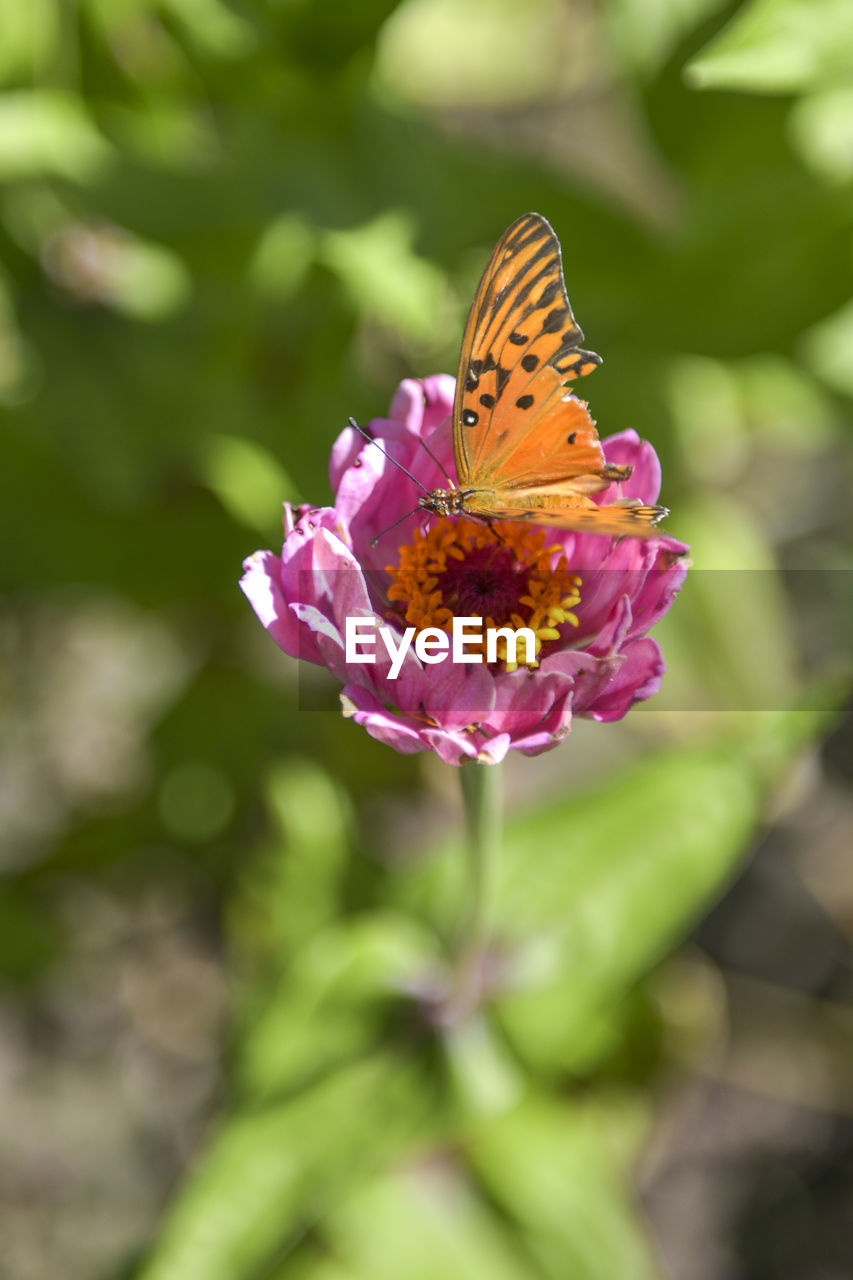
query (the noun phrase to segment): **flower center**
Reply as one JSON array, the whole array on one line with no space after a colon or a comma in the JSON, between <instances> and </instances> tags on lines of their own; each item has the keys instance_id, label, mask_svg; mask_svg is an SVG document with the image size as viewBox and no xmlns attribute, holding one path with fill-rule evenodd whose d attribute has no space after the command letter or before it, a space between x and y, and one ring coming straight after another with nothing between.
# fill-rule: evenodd
<instances>
[{"instance_id":1,"label":"flower center","mask_svg":"<svg viewBox=\"0 0 853 1280\"><path fill-rule=\"evenodd\" d=\"M454 616L478 617L483 620L483 654L489 630L530 628L535 635L536 665L543 646L560 639L560 625L579 625L573 610L580 600L580 578L570 572L561 546L545 546L546 530L517 523L501 522L499 533L477 520L434 518L426 532L417 529L411 542L399 548L399 564L386 566L392 579L387 598L396 603L407 624L419 631L436 627L450 633ZM519 663L507 660L506 638L497 636L496 651L506 670L515 669Z\"/></svg>"}]
</instances>

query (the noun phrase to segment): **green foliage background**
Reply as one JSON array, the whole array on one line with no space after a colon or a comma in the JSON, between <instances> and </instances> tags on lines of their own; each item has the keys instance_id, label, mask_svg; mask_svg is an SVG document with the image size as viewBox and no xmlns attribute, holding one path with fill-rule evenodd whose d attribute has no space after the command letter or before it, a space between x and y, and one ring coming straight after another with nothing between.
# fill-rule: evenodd
<instances>
[{"instance_id":1,"label":"green foliage background","mask_svg":"<svg viewBox=\"0 0 853 1280\"><path fill-rule=\"evenodd\" d=\"M835 635L790 606L784 570L849 569L849 428L853 375L853 27L845 0L525 2L234 0L0 0L0 556L5 589L4 868L0 889L0 962L17 1009L79 950L75 896L82 887L128 904L155 890L186 904L231 970L226 1084L207 1096L209 1128L159 1227L147 1220L101 1256L142 1280L430 1280L434 1276L593 1280L661 1274L628 1189L668 1025L643 983L733 875L786 768L826 726L827 711L801 711L803 647L814 655L829 709L846 683ZM516 763L495 928L518 967L473 1023L432 1027L418 993L440 966L463 893L451 784L434 761L398 757L334 714L299 712L295 670L261 633L235 585L244 555L279 543L281 499L327 500L329 447L348 416L381 417L399 378L453 369L467 302L496 236L525 209L544 212L562 239L568 288L590 344L607 358L586 389L603 435L632 425L661 453L672 532L692 543L700 572L660 631L670 666L668 715L595 730L584 762L573 738L546 762Z\"/></svg>"}]
</instances>

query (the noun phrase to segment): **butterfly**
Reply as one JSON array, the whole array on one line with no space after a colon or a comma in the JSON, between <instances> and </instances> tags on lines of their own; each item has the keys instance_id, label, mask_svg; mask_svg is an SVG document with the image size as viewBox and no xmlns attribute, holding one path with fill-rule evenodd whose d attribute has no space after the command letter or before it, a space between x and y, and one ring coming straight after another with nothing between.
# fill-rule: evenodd
<instances>
[{"instance_id":1,"label":"butterfly","mask_svg":"<svg viewBox=\"0 0 853 1280\"><path fill-rule=\"evenodd\" d=\"M479 284L467 320L461 348L452 421L453 446L458 485L425 492L418 500L419 508L438 516L471 516L490 523L495 520L523 521L610 536L652 536L668 509L626 498L599 505L589 496L630 477L633 467L607 463L596 427L585 403L565 388L568 381L588 374L601 363L601 357L580 347L584 336L572 313L564 281L559 240L547 220L537 213L527 213L515 221L498 241Z\"/></svg>"}]
</instances>

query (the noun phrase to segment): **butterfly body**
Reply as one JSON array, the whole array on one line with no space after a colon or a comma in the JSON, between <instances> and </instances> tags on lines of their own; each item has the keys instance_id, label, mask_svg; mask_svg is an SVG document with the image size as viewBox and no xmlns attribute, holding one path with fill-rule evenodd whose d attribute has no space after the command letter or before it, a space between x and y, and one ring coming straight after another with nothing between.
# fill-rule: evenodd
<instances>
[{"instance_id":1,"label":"butterfly body","mask_svg":"<svg viewBox=\"0 0 853 1280\"><path fill-rule=\"evenodd\" d=\"M607 464L596 427L584 402L566 390L566 381L593 371L601 357L580 347L584 337L572 313L563 277L559 242L548 222L539 214L524 214L502 236L481 279L470 311L461 348L453 416L453 444L459 488L437 489L420 497L419 506L439 516L467 515L486 520L524 520L572 530L596 532L610 536L650 536L667 509L620 497L608 505L595 503L590 496L629 478L633 468Z\"/></svg>"}]
</instances>

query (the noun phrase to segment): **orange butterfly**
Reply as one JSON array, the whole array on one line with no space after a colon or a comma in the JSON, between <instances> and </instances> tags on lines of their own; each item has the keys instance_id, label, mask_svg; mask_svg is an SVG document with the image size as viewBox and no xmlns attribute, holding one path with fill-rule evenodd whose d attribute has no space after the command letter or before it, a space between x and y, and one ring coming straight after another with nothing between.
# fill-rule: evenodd
<instances>
[{"instance_id":1,"label":"orange butterfly","mask_svg":"<svg viewBox=\"0 0 853 1280\"><path fill-rule=\"evenodd\" d=\"M420 507L440 516L468 515L485 519L523 520L574 530L616 536L651 536L668 509L630 499L599 506L588 496L630 476L632 467L607 464L596 428L584 403L565 390L566 381L590 373L602 359L580 347L584 335L573 317L564 282L559 241L545 217L529 212L513 223L498 242L476 292L462 342L453 415L453 445L459 487L435 490L418 499Z\"/></svg>"}]
</instances>

